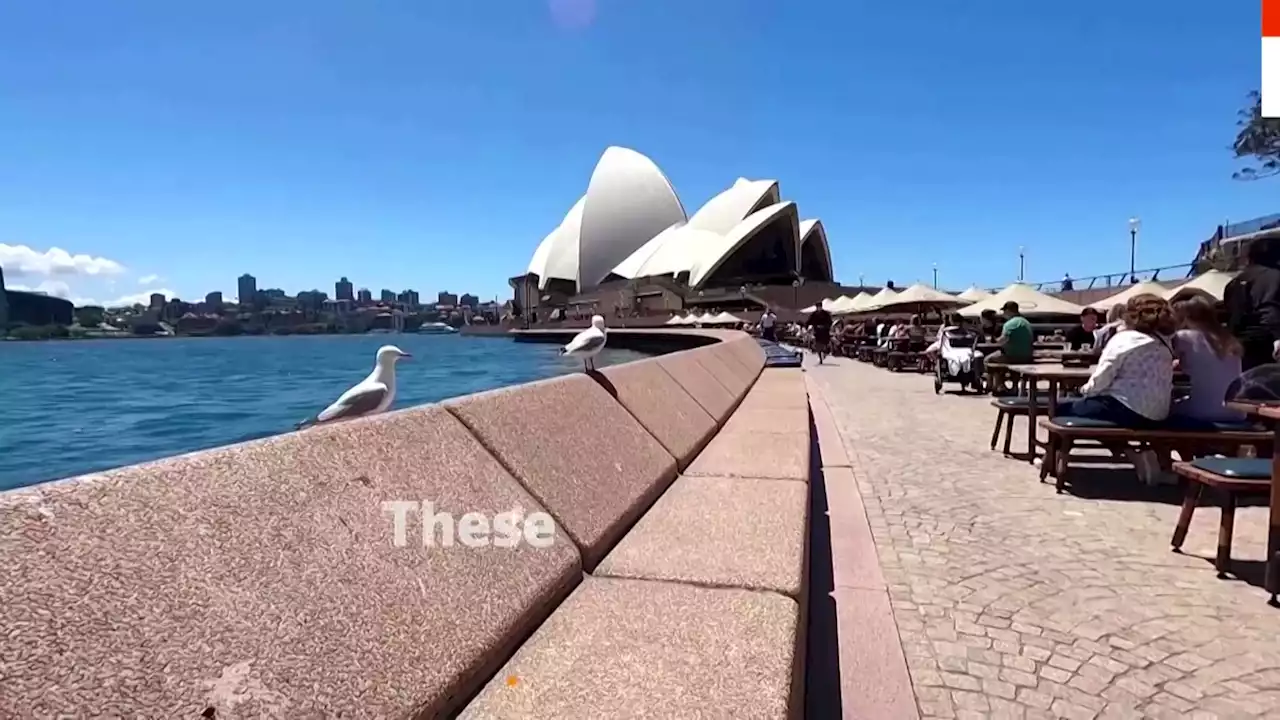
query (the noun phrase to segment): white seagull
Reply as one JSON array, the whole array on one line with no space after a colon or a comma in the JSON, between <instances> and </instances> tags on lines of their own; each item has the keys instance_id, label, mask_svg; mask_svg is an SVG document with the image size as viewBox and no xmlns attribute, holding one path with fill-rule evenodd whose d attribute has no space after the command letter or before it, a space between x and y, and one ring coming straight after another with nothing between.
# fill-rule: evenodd
<instances>
[{"instance_id":1,"label":"white seagull","mask_svg":"<svg viewBox=\"0 0 1280 720\"><path fill-rule=\"evenodd\" d=\"M396 388L395 367L398 360L412 356L392 345L386 345L377 350L375 368L366 378L346 391L332 404L317 415L298 424L298 429L314 425L382 413L393 404Z\"/></svg>"},{"instance_id":2,"label":"white seagull","mask_svg":"<svg viewBox=\"0 0 1280 720\"><path fill-rule=\"evenodd\" d=\"M591 327L579 333L567 344L560 349L560 355L582 357L584 365L584 370L595 370L594 359L605 346L607 339L604 316L594 315L591 321Z\"/></svg>"}]
</instances>

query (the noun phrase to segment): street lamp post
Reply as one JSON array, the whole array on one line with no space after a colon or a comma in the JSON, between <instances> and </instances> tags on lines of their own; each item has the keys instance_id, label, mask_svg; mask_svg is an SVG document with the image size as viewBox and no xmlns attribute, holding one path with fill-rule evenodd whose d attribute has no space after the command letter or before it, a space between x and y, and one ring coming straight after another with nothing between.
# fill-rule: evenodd
<instances>
[{"instance_id":1,"label":"street lamp post","mask_svg":"<svg viewBox=\"0 0 1280 720\"><path fill-rule=\"evenodd\" d=\"M798 278L793 281L792 285L793 289L793 310L796 309L796 305L798 305L798 289L802 284L802 278Z\"/></svg>"},{"instance_id":2,"label":"street lamp post","mask_svg":"<svg viewBox=\"0 0 1280 720\"><path fill-rule=\"evenodd\" d=\"M933 263L933 288L937 290L938 284L938 270L937 263Z\"/></svg>"},{"instance_id":3,"label":"street lamp post","mask_svg":"<svg viewBox=\"0 0 1280 720\"><path fill-rule=\"evenodd\" d=\"M859 288L862 289L865 285L865 276L862 272L859 275Z\"/></svg>"},{"instance_id":4,"label":"street lamp post","mask_svg":"<svg viewBox=\"0 0 1280 720\"><path fill-rule=\"evenodd\" d=\"M1019 247L1019 264L1018 279L1021 283L1025 278L1025 248L1022 246Z\"/></svg>"},{"instance_id":5,"label":"street lamp post","mask_svg":"<svg viewBox=\"0 0 1280 720\"><path fill-rule=\"evenodd\" d=\"M1141 223L1140 219L1136 217L1131 217L1128 222L1131 240L1130 255L1130 284L1135 284L1138 282L1136 276L1136 237L1141 227Z\"/></svg>"}]
</instances>

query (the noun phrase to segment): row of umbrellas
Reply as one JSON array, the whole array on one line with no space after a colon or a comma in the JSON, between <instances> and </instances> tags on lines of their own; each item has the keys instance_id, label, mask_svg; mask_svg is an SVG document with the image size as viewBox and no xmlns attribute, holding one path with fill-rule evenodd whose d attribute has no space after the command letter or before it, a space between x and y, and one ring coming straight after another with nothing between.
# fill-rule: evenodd
<instances>
[{"instance_id":1,"label":"row of umbrellas","mask_svg":"<svg viewBox=\"0 0 1280 720\"><path fill-rule=\"evenodd\" d=\"M834 315L958 308L961 315L975 318L987 309L999 311L1007 301L1017 302L1023 315L1078 315L1086 307L1042 293L1026 284L1015 283L993 294L974 286L955 296L921 284L916 284L900 292L886 287L874 296L864 291L853 297L846 296L822 301L822 306ZM1177 286L1169 287L1153 282L1138 283L1104 299L1092 303L1089 307L1104 311L1116 304L1123 304L1136 295L1153 294L1170 300L1188 294L1200 294L1221 301L1225 287L1234 274L1211 270ZM811 306L800 311L811 314L818 306Z\"/></svg>"},{"instance_id":2,"label":"row of umbrellas","mask_svg":"<svg viewBox=\"0 0 1280 720\"><path fill-rule=\"evenodd\" d=\"M701 314L693 313L683 317L675 315L663 324L668 325L725 325L742 324L746 321L728 312L722 312L718 314L705 313Z\"/></svg>"}]
</instances>

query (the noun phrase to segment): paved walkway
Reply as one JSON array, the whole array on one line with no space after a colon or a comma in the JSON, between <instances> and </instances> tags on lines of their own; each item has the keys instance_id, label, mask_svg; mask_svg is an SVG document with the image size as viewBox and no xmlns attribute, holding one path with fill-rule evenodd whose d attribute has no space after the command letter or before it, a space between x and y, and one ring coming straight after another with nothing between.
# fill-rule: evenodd
<instances>
[{"instance_id":1,"label":"paved walkway","mask_svg":"<svg viewBox=\"0 0 1280 720\"><path fill-rule=\"evenodd\" d=\"M1057 495L1051 485L1038 484L1036 468L988 450L995 413L987 398L934 395L929 376L897 374L846 359L820 367L806 361L811 384L829 404L842 435L872 529L921 715L927 718L1120 718L1280 718L1280 611L1268 607L1260 583L1265 544L1266 508L1243 508L1237 512L1235 555L1251 580L1218 580L1210 561L1216 547L1218 510L1205 507L1198 512L1181 556L1170 552L1169 540L1179 511L1176 492L1140 490L1132 477L1113 472L1071 494Z\"/></svg>"}]
</instances>

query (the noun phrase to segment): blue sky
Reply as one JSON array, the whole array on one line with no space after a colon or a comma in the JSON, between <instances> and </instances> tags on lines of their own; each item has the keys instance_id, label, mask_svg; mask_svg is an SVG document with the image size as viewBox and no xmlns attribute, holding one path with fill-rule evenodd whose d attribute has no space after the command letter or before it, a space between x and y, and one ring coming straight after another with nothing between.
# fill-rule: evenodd
<instances>
[{"instance_id":1,"label":"blue sky","mask_svg":"<svg viewBox=\"0 0 1280 720\"><path fill-rule=\"evenodd\" d=\"M1216 223L1280 211L1280 179L1250 183L1231 181L1235 112L1259 80L1259 8L1256 2L1209 3L1202 0L926 3L747 0L379 0L223 0L219 2L49 0L0 4L0 251L8 282L101 301L161 288L190 300L216 288L233 297L238 274L255 273L261 286L327 289L343 274L359 286L509 296L506 279L523 271L535 246L583 192L598 154L611 143L643 151L666 172L690 212L739 176L776 178L804 216L823 218L839 279L847 283L928 280L936 261L942 286L1001 285L1016 277L1018 246L1026 246L1028 280L1121 271L1128 267L1127 218L1140 215L1139 267L1188 262Z\"/></svg>"}]
</instances>

